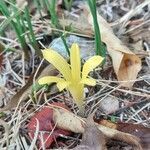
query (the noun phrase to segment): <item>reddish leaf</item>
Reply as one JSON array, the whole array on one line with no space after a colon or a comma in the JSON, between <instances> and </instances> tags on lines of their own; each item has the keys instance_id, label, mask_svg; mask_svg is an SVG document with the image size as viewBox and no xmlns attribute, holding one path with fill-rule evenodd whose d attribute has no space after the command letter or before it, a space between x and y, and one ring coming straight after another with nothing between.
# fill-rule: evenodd
<instances>
[{"instance_id":1,"label":"reddish leaf","mask_svg":"<svg viewBox=\"0 0 150 150\"><path fill-rule=\"evenodd\" d=\"M42 138L43 140L45 144L45 148L49 148L54 140L58 137L59 137L59 134L68 135L71 133L71 132L63 130L64 129L54 128L54 127L55 125L53 121L53 109L47 106L44 107L31 118L29 123L28 126L28 133L31 139L35 138L34 137L34 134L36 129L36 125L37 123L36 118L39 122L39 131L43 131L41 135L40 132L38 136L37 146L40 147L42 146ZM64 104L60 103L54 103L52 104L58 106L68 109ZM53 131L52 131L53 129L55 130ZM45 130L45 134L44 132ZM52 132L51 134L51 130ZM42 137L41 136L42 134Z\"/></svg>"}]
</instances>

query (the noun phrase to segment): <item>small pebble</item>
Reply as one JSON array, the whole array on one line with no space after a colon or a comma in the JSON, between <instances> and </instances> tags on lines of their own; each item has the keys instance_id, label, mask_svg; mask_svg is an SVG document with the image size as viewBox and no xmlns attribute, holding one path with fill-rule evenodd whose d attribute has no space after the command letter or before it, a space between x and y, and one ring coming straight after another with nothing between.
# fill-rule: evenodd
<instances>
[{"instance_id":1,"label":"small pebble","mask_svg":"<svg viewBox=\"0 0 150 150\"><path fill-rule=\"evenodd\" d=\"M109 96L107 97L103 100L101 101L100 106L104 113L108 114L116 111L119 109L119 103L118 99L114 97Z\"/></svg>"}]
</instances>

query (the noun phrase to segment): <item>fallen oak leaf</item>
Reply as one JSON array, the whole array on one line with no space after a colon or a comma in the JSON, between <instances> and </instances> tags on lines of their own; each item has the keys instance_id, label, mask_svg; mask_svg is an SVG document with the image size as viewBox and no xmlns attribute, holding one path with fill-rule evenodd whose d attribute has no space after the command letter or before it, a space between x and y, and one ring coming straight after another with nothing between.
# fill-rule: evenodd
<instances>
[{"instance_id":1,"label":"fallen oak leaf","mask_svg":"<svg viewBox=\"0 0 150 150\"><path fill-rule=\"evenodd\" d=\"M61 108L57 106L51 105L51 109L52 107L54 110L53 112L54 122L57 123L57 127L67 130L77 133L84 133L85 122L86 119L79 117L63 108ZM140 144L140 139L137 137L130 134L121 132L117 130L109 128L99 124L95 123L98 128L107 138L121 141L125 142L133 146L134 146L134 150L142 150L142 148Z\"/></svg>"},{"instance_id":2,"label":"fallen oak leaf","mask_svg":"<svg viewBox=\"0 0 150 150\"><path fill-rule=\"evenodd\" d=\"M28 80L28 82L20 89L21 90L17 92L10 100L6 106L0 109L0 113L1 112L5 111L10 110L16 107L19 103L24 101L28 99L29 94L31 94L33 81L34 79L35 73L33 73ZM52 65L49 65L45 67L41 67L37 73L36 76L36 81L40 78L47 75L54 75L58 74L56 70Z\"/></svg>"},{"instance_id":3,"label":"fallen oak leaf","mask_svg":"<svg viewBox=\"0 0 150 150\"><path fill-rule=\"evenodd\" d=\"M53 121L53 109L47 106L44 106L39 112L35 113L35 115L31 117L31 118L27 126L28 130L28 133L31 140L33 140L35 135L34 132L35 134L37 123L38 120L39 124L39 132L37 138L37 145L40 150L42 146L42 142L43 144L44 142L45 148L50 148L51 145L58 136L59 138L59 134L66 135L70 135L71 133L72 132L61 129L57 127L55 127L55 123ZM57 102L56 104L56 102L52 104L56 106L62 107L69 110L63 103ZM40 134L41 131L44 134Z\"/></svg>"}]
</instances>

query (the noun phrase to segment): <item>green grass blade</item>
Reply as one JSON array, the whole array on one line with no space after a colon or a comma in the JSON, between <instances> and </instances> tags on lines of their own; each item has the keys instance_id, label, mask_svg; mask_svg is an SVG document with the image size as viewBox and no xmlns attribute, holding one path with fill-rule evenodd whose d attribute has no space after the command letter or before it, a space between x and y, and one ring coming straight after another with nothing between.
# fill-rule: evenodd
<instances>
[{"instance_id":1,"label":"green grass blade","mask_svg":"<svg viewBox=\"0 0 150 150\"><path fill-rule=\"evenodd\" d=\"M95 38L95 44L96 54L101 56L104 57L106 56L106 50L105 50L101 40L100 30L99 25L97 19L96 3L96 0L87 0L89 6L93 19L94 26Z\"/></svg>"},{"instance_id":2,"label":"green grass blade","mask_svg":"<svg viewBox=\"0 0 150 150\"><path fill-rule=\"evenodd\" d=\"M3 32L6 27L11 24L14 26L15 26L15 22L14 24L13 19L17 17L19 14L20 16L20 11L19 9L16 13L11 16L9 16L7 17L3 12L3 14L8 18L4 20L0 25L0 33ZM0 12L2 12L1 9ZM14 27L13 26L13 28L14 28Z\"/></svg>"},{"instance_id":3,"label":"green grass blade","mask_svg":"<svg viewBox=\"0 0 150 150\"><path fill-rule=\"evenodd\" d=\"M59 26L58 22L59 24L56 11L56 0L51 0L51 2L48 1L50 0L45 0L46 5L51 16L51 21L54 26L54 27L58 27Z\"/></svg>"},{"instance_id":4,"label":"green grass blade","mask_svg":"<svg viewBox=\"0 0 150 150\"><path fill-rule=\"evenodd\" d=\"M25 15L28 26L30 32L33 42L37 43L36 42L36 40L32 26L31 20L28 8L26 6L25 11Z\"/></svg>"},{"instance_id":5,"label":"green grass blade","mask_svg":"<svg viewBox=\"0 0 150 150\"><path fill-rule=\"evenodd\" d=\"M0 10L3 15L7 17L7 19L2 25L1 23L2 29L1 27L0 31L3 31L4 27L5 27L10 24L14 29L18 38L19 42L20 42L21 46L23 49L27 57L26 49L27 51L27 46L24 33L22 27L21 23L20 22L21 10L17 10L14 6L15 5L9 5L12 7L10 7L12 10L11 14L7 7L6 3L3 1L1 1L0 6ZM14 15L11 16L12 12Z\"/></svg>"},{"instance_id":6,"label":"green grass blade","mask_svg":"<svg viewBox=\"0 0 150 150\"><path fill-rule=\"evenodd\" d=\"M65 36L64 33L61 37L62 40L64 44L66 50L68 54L69 57L70 55L70 51L66 42Z\"/></svg>"},{"instance_id":7,"label":"green grass blade","mask_svg":"<svg viewBox=\"0 0 150 150\"><path fill-rule=\"evenodd\" d=\"M30 37L29 41L30 39L33 46L36 51L37 54L40 55L41 55L41 52L38 46L38 44L36 40L36 39L32 26L30 15L29 11L27 7L25 7L25 16L28 26L28 28L30 32L31 38Z\"/></svg>"}]
</instances>

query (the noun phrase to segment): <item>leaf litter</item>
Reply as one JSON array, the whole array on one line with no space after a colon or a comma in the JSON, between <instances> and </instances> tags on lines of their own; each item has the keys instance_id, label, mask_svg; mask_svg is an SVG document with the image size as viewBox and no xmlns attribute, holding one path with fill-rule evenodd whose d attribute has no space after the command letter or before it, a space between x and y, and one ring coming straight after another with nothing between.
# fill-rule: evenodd
<instances>
[{"instance_id":1,"label":"leaf litter","mask_svg":"<svg viewBox=\"0 0 150 150\"><path fill-rule=\"evenodd\" d=\"M127 122L133 124L141 124L147 127L149 127L149 91L150 83L149 72L149 68L148 61L145 61L145 56L149 56L149 54L145 53L144 49L149 52L149 35L147 34L148 30L148 23L144 23L148 20L149 15L146 11L148 1L144 2L142 0L134 1L129 0L128 4L122 0L118 2L116 1L101 1L98 8L103 13L101 13L104 18L107 18L107 20L116 32L115 33L126 45L132 49L137 41L141 41L140 46L135 53L142 53L142 68L139 74L137 79L133 79L134 85L130 90L126 88L122 88L117 84L119 83L116 79L115 73L113 70L111 61L108 55L107 56L108 61L102 70L94 70L96 71L92 74L99 79L97 87L93 88L88 88L89 93L87 94L86 103L86 116L88 116L93 110L97 109L97 118L106 117L110 121L113 115L116 120ZM67 92L55 94L44 93L43 88L40 91L36 93L36 99L38 103L34 103L32 97L28 94L26 89L24 93L26 96L25 101L21 104L19 104L15 111L10 110L10 108L13 109L12 105L9 106L9 111L7 111L3 114L1 113L2 118L9 126L9 132L6 132L6 129L1 128L2 137L0 143L0 148L4 148L9 141L9 149L19 148L20 149L26 145L26 149L30 148L29 147L29 139L27 129L27 119L29 119L41 109L39 108L45 107L48 103L59 102L65 102L71 109L77 115L77 107L70 101L71 99L70 95L67 94ZM21 51L13 52L10 51L3 53L3 60L1 72L2 80L4 84L3 89L4 94L5 98L1 99L2 103L7 106L11 100L11 97L21 89L25 84L30 77L31 73L39 66L39 61L36 57L32 58L30 62L25 62ZM105 114L105 112L99 112L98 108L102 106L99 105L99 101L104 101L107 96L112 96L117 98L120 105L120 109L119 113ZM59 148L59 145L70 148L73 142L75 142L72 147L72 148L76 146L79 141L79 136L72 135L73 139L69 136L65 136L61 137L65 140L58 139L58 141L54 141L54 148ZM76 129L72 131L70 126L66 126L68 131L70 130L74 133L83 133L84 131L82 127L85 124L80 122L75 121L74 126ZM48 24L48 19L43 25L40 21L34 22L35 29L42 28L45 30L50 31L52 30ZM86 44L84 42L92 43L92 40L88 40L84 37L83 44L86 50ZM91 29L90 34L86 32L82 33L80 29L79 33L84 36L87 33L91 38ZM2 139L8 133L9 133L9 137L6 142L6 138ZM136 13L132 13L130 10L131 8L136 10ZM142 130L142 126L137 129L144 133L146 132ZM143 24L136 19L140 17L143 22ZM11 45L16 46L12 41L7 42ZM117 135L115 140L119 140L123 141L124 139L119 139ZM29 94L32 88L28 85L29 92ZM104 11L106 10L101 8L106 8L111 11ZM149 138L149 134L146 138L145 143ZM112 148L116 149L112 145L107 149ZM79 14L72 13L75 17ZM137 21L137 23L133 25L133 21ZM94 128L94 130L98 130L93 126L89 128ZM120 12L115 10L119 7ZM118 19L119 23L113 22ZM63 128L62 123L59 127L59 128ZM79 117L75 114L73 118ZM15 107L19 103L15 102ZM132 144L125 141L128 145ZM140 12L140 16L136 17L139 13ZM20 96L16 96L18 100ZM66 120L70 118L70 116L65 119ZM79 132L75 131L79 128ZM36 144L31 142L31 145ZM48 36L48 34L45 32L46 36ZM33 82L31 80L30 86ZM38 36L42 39L41 35ZM58 126L58 122L54 119L55 120ZM134 142L138 141L137 138ZM134 105L135 102L138 105ZM48 45L50 43L45 43ZM129 40L130 37L131 43ZM143 101L143 103L139 102ZM82 139L81 142L82 145Z\"/></svg>"}]
</instances>

